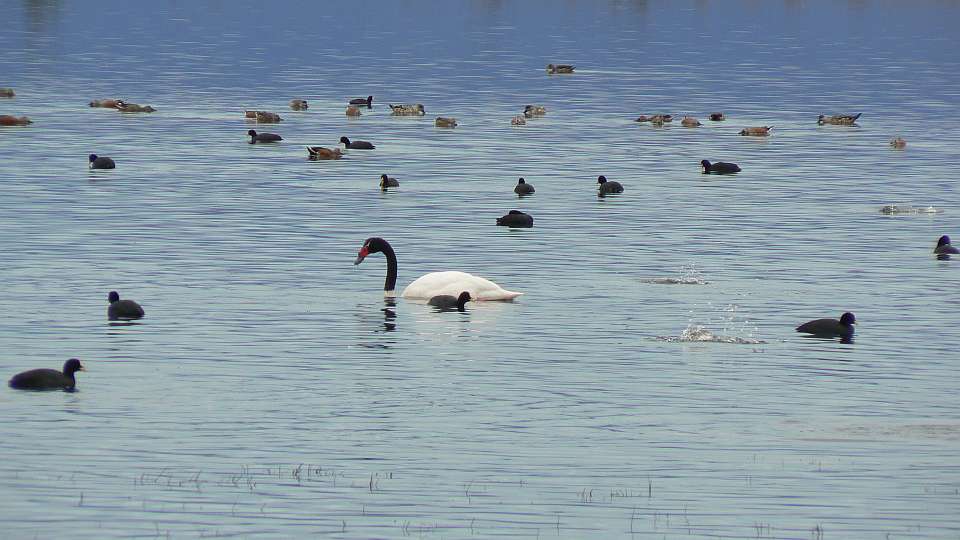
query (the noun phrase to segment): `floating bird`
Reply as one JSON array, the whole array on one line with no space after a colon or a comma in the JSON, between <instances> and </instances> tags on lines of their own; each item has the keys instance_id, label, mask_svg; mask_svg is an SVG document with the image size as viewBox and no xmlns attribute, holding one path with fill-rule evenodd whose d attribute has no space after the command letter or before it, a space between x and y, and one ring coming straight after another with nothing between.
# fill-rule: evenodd
<instances>
[{"instance_id":1,"label":"floating bird","mask_svg":"<svg viewBox=\"0 0 960 540\"><path fill-rule=\"evenodd\" d=\"M624 190L623 186L619 182L613 181L608 181L605 176L601 175L597 179L599 195L622 193Z\"/></svg>"},{"instance_id":2,"label":"floating bird","mask_svg":"<svg viewBox=\"0 0 960 540\"><path fill-rule=\"evenodd\" d=\"M88 157L90 169L115 169L116 165L114 161L110 157L102 156L98 156L95 154L90 154Z\"/></svg>"},{"instance_id":3,"label":"floating bird","mask_svg":"<svg viewBox=\"0 0 960 540\"><path fill-rule=\"evenodd\" d=\"M437 295L430 298L428 304L438 308L442 311L451 311L455 309L460 312L465 312L465 306L466 302L470 301L471 297L469 291L462 291L459 296L447 295Z\"/></svg>"},{"instance_id":4,"label":"floating bird","mask_svg":"<svg viewBox=\"0 0 960 540\"><path fill-rule=\"evenodd\" d=\"M26 116L17 117L10 115L0 115L0 126L24 126L34 123Z\"/></svg>"},{"instance_id":5,"label":"floating bird","mask_svg":"<svg viewBox=\"0 0 960 540\"><path fill-rule=\"evenodd\" d=\"M770 130L772 130L774 126L765 126L761 127L748 127L743 129L738 133L742 136L765 136L769 135Z\"/></svg>"},{"instance_id":6,"label":"floating bird","mask_svg":"<svg viewBox=\"0 0 960 540\"><path fill-rule=\"evenodd\" d=\"M118 109L126 103L121 99L101 99L89 102L89 107L102 108L111 108Z\"/></svg>"},{"instance_id":7,"label":"floating bird","mask_svg":"<svg viewBox=\"0 0 960 540\"><path fill-rule=\"evenodd\" d=\"M656 114L652 115L641 115L634 121L639 122L666 123L672 122L673 118L671 114Z\"/></svg>"},{"instance_id":8,"label":"floating bird","mask_svg":"<svg viewBox=\"0 0 960 540\"><path fill-rule=\"evenodd\" d=\"M704 174L708 174L712 173L717 174L727 174L740 172L741 168L737 165L733 163L721 162L712 163L705 159L701 161L702 169Z\"/></svg>"},{"instance_id":9,"label":"floating bird","mask_svg":"<svg viewBox=\"0 0 960 540\"><path fill-rule=\"evenodd\" d=\"M547 73L552 74L568 74L574 72L575 66L571 65L559 64L558 65L552 64L547 64L546 69Z\"/></svg>"},{"instance_id":10,"label":"floating bird","mask_svg":"<svg viewBox=\"0 0 960 540\"><path fill-rule=\"evenodd\" d=\"M352 149L374 149L375 147L373 144L367 141L358 140L356 141L352 141L348 138L344 136L340 137L340 143L344 143L345 148Z\"/></svg>"},{"instance_id":11,"label":"floating bird","mask_svg":"<svg viewBox=\"0 0 960 540\"><path fill-rule=\"evenodd\" d=\"M523 113L526 118L530 118L534 117L546 115L546 107L539 105L526 105L524 109Z\"/></svg>"},{"instance_id":12,"label":"floating bird","mask_svg":"<svg viewBox=\"0 0 960 540\"><path fill-rule=\"evenodd\" d=\"M282 121L282 119L279 114L267 111L245 111L245 117L248 118L255 119L259 123L278 123Z\"/></svg>"},{"instance_id":13,"label":"floating bird","mask_svg":"<svg viewBox=\"0 0 960 540\"><path fill-rule=\"evenodd\" d=\"M530 215L518 210L510 210L507 214L502 217L496 219L496 226L504 226L512 228L529 228L533 227L534 218Z\"/></svg>"},{"instance_id":14,"label":"floating bird","mask_svg":"<svg viewBox=\"0 0 960 540\"><path fill-rule=\"evenodd\" d=\"M345 112L346 116L351 117L361 116L361 112L358 107L351 105L349 105L346 110Z\"/></svg>"},{"instance_id":15,"label":"floating bird","mask_svg":"<svg viewBox=\"0 0 960 540\"><path fill-rule=\"evenodd\" d=\"M111 291L108 295L108 300L109 304L107 312L109 320L125 319L125 320L142 318L145 314L143 309L137 302L128 299L120 300L119 294L115 291Z\"/></svg>"},{"instance_id":16,"label":"floating bird","mask_svg":"<svg viewBox=\"0 0 960 540\"><path fill-rule=\"evenodd\" d=\"M535 188L531 185L526 183L525 179L521 177L518 181L518 184L515 186L514 191L517 194L521 196L529 195L535 193Z\"/></svg>"},{"instance_id":17,"label":"floating bird","mask_svg":"<svg viewBox=\"0 0 960 540\"><path fill-rule=\"evenodd\" d=\"M526 125L526 120L524 116L522 115L516 115L518 116L514 116L511 120L511 125L517 126L522 125Z\"/></svg>"},{"instance_id":18,"label":"floating bird","mask_svg":"<svg viewBox=\"0 0 960 540\"><path fill-rule=\"evenodd\" d=\"M900 137L896 137L890 141L890 146L894 148L901 149L906 147L907 143L904 139Z\"/></svg>"},{"instance_id":19,"label":"floating bird","mask_svg":"<svg viewBox=\"0 0 960 540\"><path fill-rule=\"evenodd\" d=\"M340 160L343 154L339 148L331 149L319 146L315 146L313 147L307 147L309 160Z\"/></svg>"},{"instance_id":20,"label":"floating bird","mask_svg":"<svg viewBox=\"0 0 960 540\"><path fill-rule=\"evenodd\" d=\"M309 108L308 102L303 99L292 99L289 104L290 108L293 110L300 111L305 110Z\"/></svg>"},{"instance_id":21,"label":"floating bird","mask_svg":"<svg viewBox=\"0 0 960 540\"><path fill-rule=\"evenodd\" d=\"M960 249L951 245L950 236L944 235L938 239L938 243L933 252L935 254L939 256L947 256L951 254L960 254Z\"/></svg>"},{"instance_id":22,"label":"floating bird","mask_svg":"<svg viewBox=\"0 0 960 540\"><path fill-rule=\"evenodd\" d=\"M681 121L681 125L685 127L698 127L702 125L696 118L685 116Z\"/></svg>"},{"instance_id":23,"label":"floating bird","mask_svg":"<svg viewBox=\"0 0 960 540\"><path fill-rule=\"evenodd\" d=\"M116 108L121 112L130 113L138 113L140 112L149 113L157 111L153 107L148 105L144 106L138 104L121 102Z\"/></svg>"},{"instance_id":24,"label":"floating bird","mask_svg":"<svg viewBox=\"0 0 960 540\"><path fill-rule=\"evenodd\" d=\"M0 97L7 98L11 98L15 97L15 92L13 88L0 88Z\"/></svg>"},{"instance_id":25,"label":"floating bird","mask_svg":"<svg viewBox=\"0 0 960 540\"><path fill-rule=\"evenodd\" d=\"M407 104L395 105L389 104L389 106L392 110L392 115L403 116L417 115L421 116L425 114L425 110L423 104Z\"/></svg>"},{"instance_id":26,"label":"floating bird","mask_svg":"<svg viewBox=\"0 0 960 540\"><path fill-rule=\"evenodd\" d=\"M379 185L382 191L386 191L390 187L399 187L399 183L396 178L390 177L383 173L380 178L381 180Z\"/></svg>"},{"instance_id":27,"label":"floating bird","mask_svg":"<svg viewBox=\"0 0 960 540\"><path fill-rule=\"evenodd\" d=\"M723 112L714 112L709 115L709 119L712 121L724 121L725 117Z\"/></svg>"},{"instance_id":28,"label":"floating bird","mask_svg":"<svg viewBox=\"0 0 960 540\"><path fill-rule=\"evenodd\" d=\"M349 102L350 105L364 105L368 107L368 108L372 108L373 95L366 98L358 98L350 99Z\"/></svg>"},{"instance_id":29,"label":"floating bird","mask_svg":"<svg viewBox=\"0 0 960 540\"><path fill-rule=\"evenodd\" d=\"M435 121L435 126L445 128L453 128L458 125L456 119L452 117L437 117Z\"/></svg>"},{"instance_id":30,"label":"floating bird","mask_svg":"<svg viewBox=\"0 0 960 540\"><path fill-rule=\"evenodd\" d=\"M276 134L270 133L258 133L256 130L250 129L247 134L251 137L250 144L263 143L271 143L278 142L283 140L281 136Z\"/></svg>"},{"instance_id":31,"label":"floating bird","mask_svg":"<svg viewBox=\"0 0 960 540\"><path fill-rule=\"evenodd\" d=\"M73 391L76 385L75 375L76 371L86 371L77 358L71 358L65 362L62 372L52 369L36 369L19 373L10 379L9 386L16 389L33 390L62 390Z\"/></svg>"},{"instance_id":32,"label":"floating bird","mask_svg":"<svg viewBox=\"0 0 960 540\"><path fill-rule=\"evenodd\" d=\"M859 113L854 115L846 114L834 115L828 116L821 114L818 117L818 125L830 124L837 125L854 125L856 121L861 115L863 113Z\"/></svg>"},{"instance_id":33,"label":"floating bird","mask_svg":"<svg viewBox=\"0 0 960 540\"><path fill-rule=\"evenodd\" d=\"M840 320L827 318L814 320L804 323L796 328L796 332L807 333L819 337L825 337L830 338L839 337L848 340L853 336L854 332L855 316L850 311L842 314Z\"/></svg>"},{"instance_id":34,"label":"floating bird","mask_svg":"<svg viewBox=\"0 0 960 540\"><path fill-rule=\"evenodd\" d=\"M438 295L455 295L465 291L469 292L472 300L511 300L524 293L505 290L495 283L484 278L460 271L444 271L425 274L406 287L401 296L405 298L427 300ZM359 265L369 254L381 252L387 257L387 273L384 286L385 295L394 297L397 275L397 258L392 246L382 238L373 237L366 240L360 250L354 264Z\"/></svg>"}]
</instances>

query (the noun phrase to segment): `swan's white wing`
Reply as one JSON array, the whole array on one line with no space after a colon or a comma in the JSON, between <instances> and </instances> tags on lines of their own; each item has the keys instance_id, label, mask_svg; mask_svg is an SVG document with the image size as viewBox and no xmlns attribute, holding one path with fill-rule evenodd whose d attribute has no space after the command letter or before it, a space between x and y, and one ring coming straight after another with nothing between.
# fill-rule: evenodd
<instances>
[{"instance_id":1,"label":"swan's white wing","mask_svg":"<svg viewBox=\"0 0 960 540\"><path fill-rule=\"evenodd\" d=\"M438 295L446 295L457 296L464 291L469 291L473 300L510 300L524 293L506 291L490 280L464 272L454 271L444 271L425 274L407 286L402 293L402 297L412 299L428 299Z\"/></svg>"}]
</instances>

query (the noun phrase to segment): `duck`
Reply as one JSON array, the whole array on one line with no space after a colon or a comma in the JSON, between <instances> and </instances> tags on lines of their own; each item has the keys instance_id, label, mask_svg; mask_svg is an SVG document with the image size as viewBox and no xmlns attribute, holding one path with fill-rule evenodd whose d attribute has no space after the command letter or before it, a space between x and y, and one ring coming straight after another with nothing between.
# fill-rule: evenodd
<instances>
[{"instance_id":1,"label":"duck","mask_svg":"<svg viewBox=\"0 0 960 540\"><path fill-rule=\"evenodd\" d=\"M530 195L535 193L535 188L531 184L527 184L524 178L520 177L518 183L515 187L513 191L517 194L521 196Z\"/></svg>"},{"instance_id":2,"label":"duck","mask_svg":"<svg viewBox=\"0 0 960 540\"><path fill-rule=\"evenodd\" d=\"M514 116L511 120L511 125L517 126L526 125L526 120L524 116L522 115L516 115L518 116Z\"/></svg>"},{"instance_id":3,"label":"duck","mask_svg":"<svg viewBox=\"0 0 960 540\"><path fill-rule=\"evenodd\" d=\"M390 177L383 173L380 178L381 180L379 185L382 191L386 191L390 187L399 187L399 183L396 178Z\"/></svg>"},{"instance_id":4,"label":"duck","mask_svg":"<svg viewBox=\"0 0 960 540\"><path fill-rule=\"evenodd\" d=\"M157 111L153 107L148 105L144 106L134 103L128 103L122 102L116 107L120 112L131 113L136 113L140 112L149 113Z\"/></svg>"},{"instance_id":5,"label":"duck","mask_svg":"<svg viewBox=\"0 0 960 540\"><path fill-rule=\"evenodd\" d=\"M697 127L702 126L702 123L694 117L684 116L681 121L681 125L685 127Z\"/></svg>"},{"instance_id":6,"label":"duck","mask_svg":"<svg viewBox=\"0 0 960 540\"><path fill-rule=\"evenodd\" d=\"M842 114L829 116L821 114L818 117L818 125L830 124L837 125L854 125L856 121L861 115L863 113L854 114Z\"/></svg>"},{"instance_id":7,"label":"duck","mask_svg":"<svg viewBox=\"0 0 960 540\"><path fill-rule=\"evenodd\" d=\"M656 114L652 115L641 115L634 121L639 122L666 123L672 122L673 117L669 114Z\"/></svg>"},{"instance_id":8,"label":"duck","mask_svg":"<svg viewBox=\"0 0 960 540\"><path fill-rule=\"evenodd\" d=\"M521 211L517 210L511 210L505 215L496 219L496 225L512 228L532 228L534 220L532 216Z\"/></svg>"},{"instance_id":9,"label":"duck","mask_svg":"<svg viewBox=\"0 0 960 540\"><path fill-rule=\"evenodd\" d=\"M331 149L319 146L307 147L308 153L308 160L340 160L343 155L342 151L339 148Z\"/></svg>"},{"instance_id":10,"label":"duck","mask_svg":"<svg viewBox=\"0 0 960 540\"><path fill-rule=\"evenodd\" d=\"M720 162L712 163L708 160L704 159L701 163L703 174L708 174L712 173L717 174L727 174L740 172L741 168L737 164L725 162Z\"/></svg>"},{"instance_id":11,"label":"duck","mask_svg":"<svg viewBox=\"0 0 960 540\"><path fill-rule=\"evenodd\" d=\"M64 363L62 372L54 369L34 369L14 375L9 381L9 386L14 389L33 390L61 390L74 391L76 384L75 375L76 371L86 371L79 359L71 358Z\"/></svg>"},{"instance_id":12,"label":"duck","mask_svg":"<svg viewBox=\"0 0 960 540\"><path fill-rule=\"evenodd\" d=\"M17 117L10 115L0 115L0 126L24 126L34 123L26 116Z\"/></svg>"},{"instance_id":13,"label":"duck","mask_svg":"<svg viewBox=\"0 0 960 540\"><path fill-rule=\"evenodd\" d=\"M951 245L951 241L949 236L943 234L938 240L937 245L933 251L933 253L939 256L941 255L960 254L960 249Z\"/></svg>"},{"instance_id":14,"label":"duck","mask_svg":"<svg viewBox=\"0 0 960 540\"><path fill-rule=\"evenodd\" d=\"M455 309L460 312L465 312L465 304L472 299L470 293L467 291L463 291L458 296L448 295L437 295L432 297L428 300L428 304L438 308L442 311L452 311Z\"/></svg>"},{"instance_id":15,"label":"duck","mask_svg":"<svg viewBox=\"0 0 960 540\"><path fill-rule=\"evenodd\" d=\"M901 137L896 137L889 142L890 146L894 148L900 149L905 148L907 144L906 140Z\"/></svg>"},{"instance_id":16,"label":"duck","mask_svg":"<svg viewBox=\"0 0 960 540\"><path fill-rule=\"evenodd\" d=\"M15 92L13 88L9 88L5 87L4 88L0 88L0 97L7 98L12 98L16 96Z\"/></svg>"},{"instance_id":17,"label":"duck","mask_svg":"<svg viewBox=\"0 0 960 540\"><path fill-rule=\"evenodd\" d=\"M278 123L283 120L279 114L271 112L263 111L256 111L255 118L258 123Z\"/></svg>"},{"instance_id":18,"label":"duck","mask_svg":"<svg viewBox=\"0 0 960 540\"><path fill-rule=\"evenodd\" d=\"M258 133L256 130L250 129L247 134L251 137L250 144L256 144L257 142L264 143L272 143L277 142L283 140L281 136L276 134L270 133Z\"/></svg>"},{"instance_id":19,"label":"duck","mask_svg":"<svg viewBox=\"0 0 960 540\"><path fill-rule=\"evenodd\" d=\"M423 104L407 104L395 105L389 104L393 115L403 116L404 115L417 115L421 116L425 114L425 110Z\"/></svg>"},{"instance_id":20,"label":"duck","mask_svg":"<svg viewBox=\"0 0 960 540\"><path fill-rule=\"evenodd\" d=\"M713 112L715 113L710 113L709 118L712 121L723 121L725 120L725 116L723 112Z\"/></svg>"},{"instance_id":21,"label":"duck","mask_svg":"<svg viewBox=\"0 0 960 540\"><path fill-rule=\"evenodd\" d=\"M346 136L342 136L339 142L344 144L345 148L352 149L375 149L375 146L371 143L367 141L358 140L356 141L352 141L348 138Z\"/></svg>"},{"instance_id":22,"label":"duck","mask_svg":"<svg viewBox=\"0 0 960 540\"><path fill-rule=\"evenodd\" d=\"M289 106L292 110L299 111L305 110L309 108L308 102L306 100L297 98L298 99L293 99L289 102Z\"/></svg>"},{"instance_id":23,"label":"duck","mask_svg":"<svg viewBox=\"0 0 960 540\"><path fill-rule=\"evenodd\" d=\"M114 160L109 157L103 156L98 156L95 154L90 154L88 157L90 169L115 169L116 167Z\"/></svg>"},{"instance_id":24,"label":"duck","mask_svg":"<svg viewBox=\"0 0 960 540\"><path fill-rule=\"evenodd\" d=\"M809 321L800 325L796 329L797 332L810 334L819 337L831 338L838 337L848 340L853 337L854 331L855 317L853 313L847 312L842 314L839 320L827 318Z\"/></svg>"},{"instance_id":25,"label":"duck","mask_svg":"<svg viewBox=\"0 0 960 540\"><path fill-rule=\"evenodd\" d=\"M566 74L573 73L576 67L572 65L558 64L547 64L546 69L547 73L552 74Z\"/></svg>"},{"instance_id":26,"label":"duck","mask_svg":"<svg viewBox=\"0 0 960 540\"><path fill-rule=\"evenodd\" d=\"M490 280L461 271L442 271L425 274L408 285L403 291L401 297L409 299L427 300L438 295L458 295L464 291L469 292L473 301L510 301L524 293L506 290ZM384 287L384 296L394 296L397 276L397 257L391 245L384 238L372 237L365 240L353 265L359 265L372 253L383 253L387 259L387 271Z\"/></svg>"},{"instance_id":27,"label":"duck","mask_svg":"<svg viewBox=\"0 0 960 540\"><path fill-rule=\"evenodd\" d=\"M619 182L613 181L608 181L605 176L601 175L597 179L599 195L622 193L624 190L623 186Z\"/></svg>"},{"instance_id":28,"label":"duck","mask_svg":"<svg viewBox=\"0 0 960 540\"><path fill-rule=\"evenodd\" d=\"M121 300L117 291L111 291L108 295L108 300L109 304L107 312L109 320L114 320L123 319L127 320L132 319L139 319L144 317L145 313L143 309L137 302L127 299Z\"/></svg>"},{"instance_id":29,"label":"duck","mask_svg":"<svg viewBox=\"0 0 960 540\"><path fill-rule=\"evenodd\" d=\"M368 108L372 108L373 95L366 98L358 98L350 99L349 102L350 105L364 105L368 107Z\"/></svg>"},{"instance_id":30,"label":"duck","mask_svg":"<svg viewBox=\"0 0 960 540\"><path fill-rule=\"evenodd\" d=\"M437 117L435 120L435 126L443 128L453 128L458 125L456 119L452 117Z\"/></svg>"},{"instance_id":31,"label":"duck","mask_svg":"<svg viewBox=\"0 0 960 540\"><path fill-rule=\"evenodd\" d=\"M349 105L346 109L345 114L349 117L354 117L361 116L361 112L358 107L357 107L353 105Z\"/></svg>"},{"instance_id":32,"label":"duck","mask_svg":"<svg viewBox=\"0 0 960 540\"><path fill-rule=\"evenodd\" d=\"M743 129L738 133L742 136L765 136L769 135L770 130L772 130L774 126L764 126L760 127L748 127Z\"/></svg>"},{"instance_id":33,"label":"duck","mask_svg":"<svg viewBox=\"0 0 960 540\"><path fill-rule=\"evenodd\" d=\"M89 102L89 107L98 108L111 108L118 109L126 103L121 99L100 99Z\"/></svg>"},{"instance_id":34,"label":"duck","mask_svg":"<svg viewBox=\"0 0 960 540\"><path fill-rule=\"evenodd\" d=\"M539 105L526 105L524 109L523 113L526 118L530 118L538 116L542 116L546 114L546 107Z\"/></svg>"}]
</instances>

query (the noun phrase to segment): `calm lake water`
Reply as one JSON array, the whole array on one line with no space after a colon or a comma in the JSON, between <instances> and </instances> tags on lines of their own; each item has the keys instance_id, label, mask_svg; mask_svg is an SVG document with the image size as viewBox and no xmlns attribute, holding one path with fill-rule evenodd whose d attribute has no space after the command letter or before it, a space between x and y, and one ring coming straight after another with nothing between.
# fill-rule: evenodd
<instances>
[{"instance_id":1,"label":"calm lake water","mask_svg":"<svg viewBox=\"0 0 960 540\"><path fill-rule=\"evenodd\" d=\"M941 234L960 236L956 112L960 97L960 3L952 1L430 2L313 3L63 2L1 2L0 85L16 88L15 99L0 99L0 114L28 115L36 122L27 128L0 128L2 269L0 378L77 357L86 365L76 392L31 393L0 387L0 519L3 538L718 538L843 539L960 537L960 419L956 261L937 261L930 252ZM526 294L513 303L470 303L466 313L439 313L420 302L383 299L384 257L352 265L365 237L391 240L399 258L399 288L428 271L464 269ZM797 323L845 311L859 319L854 343L805 338L793 332ZM376 143L374 152L348 151L341 161L308 162L305 145L334 146L343 135ZM143 304L148 317L135 324L108 324L106 295L112 289ZM116 97L157 108L151 115L86 107L89 100ZM702 159L738 162L744 172L727 178L699 174ZM535 228L508 230L493 223L512 208L534 215ZM817 126L818 113L863 112L858 127ZM935 206L941 213L888 216L878 211L886 204ZM262 126L243 120L243 109L279 111L285 122ZM354 120L344 116L345 100L372 94L375 105ZM424 118L391 117L387 103L418 103L427 107ZM543 104L548 113L516 128L509 122L527 104ZM596 197L599 173L626 186L621 196ZM673 113L677 120L662 129L633 121L639 114ZM283 135L278 145L248 145L251 127ZM90 172L88 153L112 156L117 170ZM769 138L739 137L741 127L775 125ZM538 191L520 201L511 191L521 175ZM399 178L400 189L382 194L377 187L382 172ZM574 75L546 75L548 62L576 64ZM459 119L454 130L433 127L437 114ZM705 122L698 130L678 125L685 113ZM291 98L308 99L308 111L289 111ZM897 134L909 141L902 151L887 144ZM725 122L706 121L714 110L727 113Z\"/></svg>"}]
</instances>

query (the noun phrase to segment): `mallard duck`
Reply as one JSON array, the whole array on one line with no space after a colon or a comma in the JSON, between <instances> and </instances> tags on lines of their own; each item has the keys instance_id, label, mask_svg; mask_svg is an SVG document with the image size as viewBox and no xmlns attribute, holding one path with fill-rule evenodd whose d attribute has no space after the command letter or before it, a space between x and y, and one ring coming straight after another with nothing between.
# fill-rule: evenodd
<instances>
[{"instance_id":1,"label":"mallard duck","mask_svg":"<svg viewBox=\"0 0 960 540\"><path fill-rule=\"evenodd\" d=\"M143 318L145 314L144 310L137 302L127 299L121 300L117 291L111 291L108 295L108 300L109 304L107 313L110 320L127 319L136 319Z\"/></svg>"},{"instance_id":2,"label":"mallard duck","mask_svg":"<svg viewBox=\"0 0 960 540\"><path fill-rule=\"evenodd\" d=\"M358 140L356 141L352 141L348 138L346 136L342 136L339 141L339 142L344 144L346 149L375 149L375 146L371 143L367 141Z\"/></svg>"},{"instance_id":3,"label":"mallard duck","mask_svg":"<svg viewBox=\"0 0 960 540\"><path fill-rule=\"evenodd\" d=\"M685 127L697 127L702 126L701 122L695 118L687 116L684 116L681 121L681 125Z\"/></svg>"},{"instance_id":4,"label":"mallard duck","mask_svg":"<svg viewBox=\"0 0 960 540\"><path fill-rule=\"evenodd\" d=\"M709 119L712 121L724 121L725 117L723 112L714 112L709 115Z\"/></svg>"},{"instance_id":5,"label":"mallard duck","mask_svg":"<svg viewBox=\"0 0 960 540\"><path fill-rule=\"evenodd\" d=\"M111 108L118 109L125 104L123 100L119 99L103 99L99 100L94 100L88 103L90 107L101 108Z\"/></svg>"},{"instance_id":6,"label":"mallard duck","mask_svg":"<svg viewBox=\"0 0 960 540\"><path fill-rule=\"evenodd\" d=\"M818 337L829 338L833 338L837 337L848 340L853 336L854 332L855 316L850 311L842 314L839 320L826 318L809 321L798 326L795 330L798 332L811 334Z\"/></svg>"},{"instance_id":7,"label":"mallard duck","mask_svg":"<svg viewBox=\"0 0 960 540\"><path fill-rule=\"evenodd\" d=\"M283 140L281 136L276 134L270 133L259 133L255 130L251 129L252 130L248 130L248 135L251 137L250 144L263 143L272 143L277 142Z\"/></svg>"},{"instance_id":8,"label":"mallard duck","mask_svg":"<svg viewBox=\"0 0 960 540\"><path fill-rule=\"evenodd\" d=\"M151 106L142 106L138 104L132 103L127 103L121 102L117 108L120 112L133 113L137 113L141 112L148 113L155 112L155 109Z\"/></svg>"},{"instance_id":9,"label":"mallard duck","mask_svg":"<svg viewBox=\"0 0 960 540\"><path fill-rule=\"evenodd\" d=\"M10 115L0 115L0 126L23 126L28 125L34 123L26 116L17 117Z\"/></svg>"},{"instance_id":10,"label":"mallard duck","mask_svg":"<svg viewBox=\"0 0 960 540\"><path fill-rule=\"evenodd\" d=\"M601 196L608 194L622 193L624 190L623 186L618 182L614 181L609 181L602 175L600 175L597 180L598 186L598 191Z\"/></svg>"},{"instance_id":11,"label":"mallard duck","mask_svg":"<svg viewBox=\"0 0 960 540\"><path fill-rule=\"evenodd\" d=\"M737 165L733 163L721 162L712 163L704 158L701 163L703 174L727 174L740 172L741 168Z\"/></svg>"},{"instance_id":12,"label":"mallard duck","mask_svg":"<svg viewBox=\"0 0 960 540\"><path fill-rule=\"evenodd\" d=\"M828 116L821 114L818 117L818 124L821 125L827 124L840 125L854 125L856 121L861 115L863 113L859 113L854 115L844 114Z\"/></svg>"},{"instance_id":13,"label":"mallard duck","mask_svg":"<svg viewBox=\"0 0 960 540\"><path fill-rule=\"evenodd\" d=\"M349 102L350 105L364 105L368 107L368 108L372 108L373 95L366 98L358 98L350 99Z\"/></svg>"},{"instance_id":14,"label":"mallard duck","mask_svg":"<svg viewBox=\"0 0 960 540\"><path fill-rule=\"evenodd\" d=\"M568 74L574 72L575 66L571 65L557 64L559 65L552 64L548 64L546 68L547 73L552 74Z\"/></svg>"},{"instance_id":15,"label":"mallard duck","mask_svg":"<svg viewBox=\"0 0 960 540\"><path fill-rule=\"evenodd\" d=\"M15 97L15 92L13 88L0 88L0 97L8 98L12 98Z\"/></svg>"},{"instance_id":16,"label":"mallard duck","mask_svg":"<svg viewBox=\"0 0 960 540\"><path fill-rule=\"evenodd\" d=\"M11 388L27 390L65 390L72 391L76 386L75 373L79 371L86 371L77 358L71 358L65 362L62 372L52 369L35 369L16 374L8 383Z\"/></svg>"},{"instance_id":17,"label":"mallard duck","mask_svg":"<svg viewBox=\"0 0 960 540\"><path fill-rule=\"evenodd\" d=\"M95 154L91 154L88 156L89 168L92 169L115 169L116 165L114 161L110 158L105 156L98 156Z\"/></svg>"},{"instance_id":18,"label":"mallard duck","mask_svg":"<svg viewBox=\"0 0 960 540\"><path fill-rule=\"evenodd\" d=\"M308 160L340 160L343 154L339 148L331 149L319 146L312 147L306 147L308 151Z\"/></svg>"},{"instance_id":19,"label":"mallard duck","mask_svg":"<svg viewBox=\"0 0 960 540\"><path fill-rule=\"evenodd\" d=\"M512 228L529 228L533 227L534 221L533 217L519 210L511 210L505 215L496 219L496 226L504 226Z\"/></svg>"},{"instance_id":20,"label":"mallard duck","mask_svg":"<svg viewBox=\"0 0 960 540\"><path fill-rule=\"evenodd\" d=\"M425 115L425 110L423 104L407 104L395 105L389 104L389 106L392 110L392 114L397 115Z\"/></svg>"},{"instance_id":21,"label":"mallard duck","mask_svg":"<svg viewBox=\"0 0 960 540\"><path fill-rule=\"evenodd\" d=\"M900 137L896 137L890 141L890 146L894 148L901 149L906 147L907 143L904 139Z\"/></svg>"},{"instance_id":22,"label":"mallard duck","mask_svg":"<svg viewBox=\"0 0 960 540\"><path fill-rule=\"evenodd\" d=\"M455 309L460 312L465 312L465 303L472 300L470 293L467 291L462 291L459 296L447 295L438 295L431 297L427 304L438 308L442 311L452 311Z\"/></svg>"},{"instance_id":23,"label":"mallard duck","mask_svg":"<svg viewBox=\"0 0 960 540\"><path fill-rule=\"evenodd\" d=\"M445 128L453 128L458 125L455 118L451 117L437 117L435 121L435 126Z\"/></svg>"},{"instance_id":24,"label":"mallard duck","mask_svg":"<svg viewBox=\"0 0 960 540\"><path fill-rule=\"evenodd\" d=\"M390 177L383 173L380 177L381 181L379 185L382 191L386 191L390 187L399 187L399 183L396 178Z\"/></svg>"},{"instance_id":25,"label":"mallard duck","mask_svg":"<svg viewBox=\"0 0 960 540\"><path fill-rule=\"evenodd\" d=\"M524 109L523 113L526 118L530 118L538 116L542 116L546 114L546 110L544 106L538 105L526 105Z\"/></svg>"},{"instance_id":26,"label":"mallard duck","mask_svg":"<svg viewBox=\"0 0 960 540\"><path fill-rule=\"evenodd\" d=\"M526 125L526 120L524 116L522 115L516 115L518 116L514 116L511 120L511 125L517 126L522 125Z\"/></svg>"},{"instance_id":27,"label":"mallard duck","mask_svg":"<svg viewBox=\"0 0 960 540\"><path fill-rule=\"evenodd\" d=\"M761 127L748 127L743 129L738 133L742 136L765 136L769 135L770 130L772 130L774 126L765 126Z\"/></svg>"},{"instance_id":28,"label":"mallard duck","mask_svg":"<svg viewBox=\"0 0 960 540\"><path fill-rule=\"evenodd\" d=\"M309 108L308 102L303 99L292 99L289 104L290 108L293 110L300 111L305 110Z\"/></svg>"},{"instance_id":29,"label":"mallard duck","mask_svg":"<svg viewBox=\"0 0 960 540\"><path fill-rule=\"evenodd\" d=\"M529 195L535 193L535 188L531 185L526 183L525 179L521 177L518 181L518 184L515 186L514 191L517 194L521 196Z\"/></svg>"},{"instance_id":30,"label":"mallard duck","mask_svg":"<svg viewBox=\"0 0 960 540\"><path fill-rule=\"evenodd\" d=\"M356 117L361 116L361 112L359 108L353 105L349 105L346 109L345 114L349 117Z\"/></svg>"},{"instance_id":31,"label":"mallard duck","mask_svg":"<svg viewBox=\"0 0 960 540\"><path fill-rule=\"evenodd\" d=\"M666 123L672 122L673 118L671 114L656 114L652 115L641 115L634 121L639 122Z\"/></svg>"}]
</instances>

